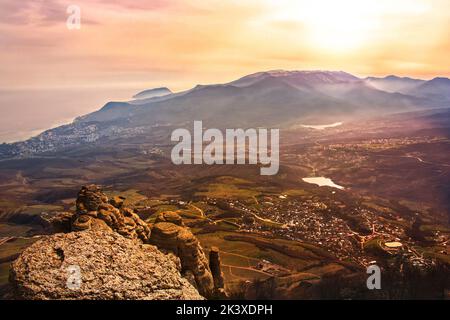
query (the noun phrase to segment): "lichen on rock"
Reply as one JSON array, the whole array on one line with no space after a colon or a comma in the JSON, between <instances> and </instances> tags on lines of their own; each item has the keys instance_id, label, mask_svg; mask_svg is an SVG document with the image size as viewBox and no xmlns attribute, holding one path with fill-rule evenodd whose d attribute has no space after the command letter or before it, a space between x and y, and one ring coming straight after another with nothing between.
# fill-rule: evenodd
<instances>
[{"instance_id":1,"label":"lichen on rock","mask_svg":"<svg viewBox=\"0 0 450 320\"><path fill-rule=\"evenodd\" d=\"M175 256L163 254L156 247L125 238L115 232L89 230L85 231L54 235L45 237L26 249L12 265L10 276L10 280L15 298L22 299L203 299L196 289L180 274L180 267ZM71 277L75 276L69 271L75 266L79 271L78 286L71 286Z\"/></svg>"},{"instance_id":2,"label":"lichen on rock","mask_svg":"<svg viewBox=\"0 0 450 320\"><path fill-rule=\"evenodd\" d=\"M119 243L129 244L129 250L139 250L135 253L129 253L130 257L141 255L141 259L146 259L145 254L139 253L144 247L146 251L156 251L174 263L183 277L183 281L188 282L205 298L225 298L226 294L224 290L223 275L220 269L220 260L218 248L212 251L208 260L198 240L185 224L178 213L171 211L162 212L158 214L151 229L149 225L138 216L132 209L125 206L125 198L117 196L110 199L102 192L101 188L95 185L88 185L81 188L76 201L76 213L62 213L48 220L48 224L53 225L54 232L68 232L68 234L55 235L51 238L38 243L33 249L33 255L26 251L17 261L13 268L12 279L16 286L20 296L39 299L47 299L72 298L70 291L66 292L59 281L62 275L55 269L55 258L64 257L60 263L66 265L69 260L77 261L77 257L74 251L69 247L69 255L64 254L67 250L50 242L55 241L66 246L72 242L83 241L87 243L77 243L78 247L84 247L86 252L79 251L79 258L84 263L87 258L83 255L91 250L87 242L91 236L99 237L95 244L100 260L99 271L108 269L103 263L116 259L116 254L113 249L118 246L107 240L125 238L133 240L133 246L127 242L119 241ZM28 276L24 276L24 267L34 271L35 265L52 270L50 275L52 285L59 284L59 288L52 291L50 287L45 287L44 271L37 269ZM137 299L146 298L143 293L135 295L123 292L113 292L116 299ZM94 271L85 273L91 283L98 282L97 275ZM34 276L41 282L39 290L33 290L28 287L34 283ZM105 297L102 292L96 292L92 298L106 299L112 295L108 292ZM126 268L119 272L125 275L116 279L125 279L130 275ZM136 264L146 265L154 260L141 261L136 257ZM30 255L37 263L27 266ZM106 246L105 251L101 252L101 246ZM38 261L47 257L48 261ZM128 265L131 269L134 274L134 267ZM82 297L91 298L83 293ZM157 278L164 283L164 278ZM79 293L72 293L77 298ZM88 271L92 265L87 264ZM163 262L159 267L165 267ZM42 295L38 292L48 292ZM47 249L50 245L54 249ZM103 235L108 238L103 240ZM96 253L89 256L95 257ZM149 269L150 274L154 271Z\"/></svg>"}]
</instances>

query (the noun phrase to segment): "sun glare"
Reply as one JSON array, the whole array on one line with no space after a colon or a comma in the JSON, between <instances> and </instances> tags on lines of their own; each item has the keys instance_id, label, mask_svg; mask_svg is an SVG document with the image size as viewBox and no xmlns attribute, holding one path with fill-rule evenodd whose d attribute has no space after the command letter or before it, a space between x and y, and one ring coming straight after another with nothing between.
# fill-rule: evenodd
<instances>
[{"instance_id":1,"label":"sun glare","mask_svg":"<svg viewBox=\"0 0 450 320\"><path fill-rule=\"evenodd\" d=\"M317 49L322 49L334 52L345 52L369 44L374 35L381 28L383 20L386 15L398 13L400 11L410 11L416 14L422 12L425 8L419 0L413 0L406 4L401 0L395 4L391 2L366 0L342 0L338 1L332 0L316 0L312 1L304 0L267 0L269 5L272 9L271 18L277 21L285 21L296 22L302 25L302 28L305 32L305 38L300 39L308 42L308 44Z\"/></svg>"},{"instance_id":2,"label":"sun glare","mask_svg":"<svg viewBox=\"0 0 450 320\"><path fill-rule=\"evenodd\" d=\"M352 49L362 45L370 39L370 31L377 27L378 12L370 5L366 2L358 0L344 0L338 1L320 0L310 1L282 0L280 1L271 1L271 3L276 9L273 18L282 21L294 21L302 24L303 28L306 32L306 41L315 48L336 51L344 51Z\"/></svg>"},{"instance_id":3,"label":"sun glare","mask_svg":"<svg viewBox=\"0 0 450 320\"><path fill-rule=\"evenodd\" d=\"M343 51L356 48L366 43L370 38L371 31L376 29L378 22L377 12L372 10L367 5L363 5L362 1L354 0L328 1L323 0L321 1L315 1L310 4L306 15L303 15L303 20L309 35L309 41L314 45L320 48L337 51Z\"/></svg>"}]
</instances>

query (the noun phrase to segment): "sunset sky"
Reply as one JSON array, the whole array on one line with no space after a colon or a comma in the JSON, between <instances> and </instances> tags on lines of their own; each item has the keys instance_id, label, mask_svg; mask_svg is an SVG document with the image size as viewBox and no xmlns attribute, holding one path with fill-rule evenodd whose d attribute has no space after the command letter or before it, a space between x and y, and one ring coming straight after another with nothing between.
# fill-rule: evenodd
<instances>
[{"instance_id":1,"label":"sunset sky","mask_svg":"<svg viewBox=\"0 0 450 320\"><path fill-rule=\"evenodd\" d=\"M189 88L199 83L204 84L226 82L252 72L274 69L314 69L343 70L359 76L396 74L425 78L450 75L450 1L446 0L239 0L156 0L145 1L125 0L108 1L103 0L0 0L0 92L43 92L47 90L89 90L94 88L105 95L98 99L81 103L80 110L89 111L102 107L96 104L108 97L119 98L119 91L127 95L134 91L157 86L166 86L175 91ZM68 30L66 26L67 8L71 3L81 7L81 30ZM0 96L0 109L15 101Z\"/></svg>"}]
</instances>

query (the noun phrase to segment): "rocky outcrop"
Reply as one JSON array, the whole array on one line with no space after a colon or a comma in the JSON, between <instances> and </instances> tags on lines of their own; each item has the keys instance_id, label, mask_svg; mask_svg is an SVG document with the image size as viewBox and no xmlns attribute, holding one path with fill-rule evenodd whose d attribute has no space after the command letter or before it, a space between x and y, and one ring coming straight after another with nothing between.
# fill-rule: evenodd
<instances>
[{"instance_id":1,"label":"rocky outcrop","mask_svg":"<svg viewBox=\"0 0 450 320\"><path fill-rule=\"evenodd\" d=\"M151 234L150 243L155 245L160 249L165 251L174 253L180 259L182 274L194 284L201 294L208 298L213 297L214 289L214 281L208 264L208 260L205 255L197 239L187 227L170 222L162 221L154 224ZM170 217L174 218L172 213ZM174 219L177 221L180 219Z\"/></svg>"},{"instance_id":2,"label":"rocky outcrop","mask_svg":"<svg viewBox=\"0 0 450 320\"><path fill-rule=\"evenodd\" d=\"M220 260L218 248L214 248L210 254L210 262L207 258L198 240L184 223L181 217L176 212L168 211L160 213L156 218L152 228L135 213L124 205L126 199L119 196L109 199L96 184L82 187L78 194L75 213L62 213L47 220L53 227L53 232L74 232L78 233L82 231L116 233L129 239L136 240L144 244L151 243L164 252L172 254L179 259L181 273L205 298L226 298L223 282L223 275L220 269Z\"/></svg>"},{"instance_id":3,"label":"rocky outcrop","mask_svg":"<svg viewBox=\"0 0 450 320\"><path fill-rule=\"evenodd\" d=\"M162 222L167 222L172 223L179 226L184 226L184 224L181 217L175 212L171 211L167 211L165 212L161 212L157 217L155 220L155 223Z\"/></svg>"},{"instance_id":4,"label":"rocky outcrop","mask_svg":"<svg viewBox=\"0 0 450 320\"><path fill-rule=\"evenodd\" d=\"M214 280L214 284L216 288L223 288L224 286L224 275L221 269L221 262L220 257L219 250L217 247L213 246L210 251L209 258L209 266L213 276Z\"/></svg>"},{"instance_id":5,"label":"rocky outcrop","mask_svg":"<svg viewBox=\"0 0 450 320\"><path fill-rule=\"evenodd\" d=\"M148 225L136 214L131 209L123 207L124 198L120 197L114 197L110 201L97 185L91 185L82 187L78 195L76 203L77 212L73 217L72 228L73 231L91 230L112 230L117 232L125 237L132 239L139 239L144 243L148 241L150 233Z\"/></svg>"},{"instance_id":6,"label":"rocky outcrop","mask_svg":"<svg viewBox=\"0 0 450 320\"><path fill-rule=\"evenodd\" d=\"M114 232L89 230L64 234L57 234L43 238L25 250L21 255L12 265L10 280L15 298L22 299L202 299L197 290L184 278L180 274L181 267L178 259L172 255L163 254L156 247L125 238Z\"/></svg>"},{"instance_id":7,"label":"rocky outcrop","mask_svg":"<svg viewBox=\"0 0 450 320\"><path fill-rule=\"evenodd\" d=\"M221 263L219 251L218 247L213 246L210 251L209 258L209 266L213 277L214 283L214 290L215 290L214 294L216 298L226 298L227 294L225 290L224 279L224 275L221 269Z\"/></svg>"},{"instance_id":8,"label":"rocky outcrop","mask_svg":"<svg viewBox=\"0 0 450 320\"><path fill-rule=\"evenodd\" d=\"M60 212L56 214L51 216L46 213L42 213L40 217L44 223L42 224L47 232L52 233L62 233L70 232L72 227L72 223L73 213L67 212Z\"/></svg>"}]
</instances>

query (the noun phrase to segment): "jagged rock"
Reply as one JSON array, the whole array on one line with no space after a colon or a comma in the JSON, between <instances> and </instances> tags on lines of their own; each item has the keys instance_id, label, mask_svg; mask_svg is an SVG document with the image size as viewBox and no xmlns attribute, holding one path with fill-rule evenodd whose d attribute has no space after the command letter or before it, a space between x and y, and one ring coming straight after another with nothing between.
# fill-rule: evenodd
<instances>
[{"instance_id":1,"label":"jagged rock","mask_svg":"<svg viewBox=\"0 0 450 320\"><path fill-rule=\"evenodd\" d=\"M208 261L198 240L191 232L188 228L168 222L158 222L153 226L150 238L150 243L156 245L159 249L172 252L180 258L182 273L188 278L195 278L195 284L200 293L207 298L212 298L214 291L214 283L212 275L208 265Z\"/></svg>"},{"instance_id":2,"label":"jagged rock","mask_svg":"<svg viewBox=\"0 0 450 320\"><path fill-rule=\"evenodd\" d=\"M158 215L151 231L146 222L141 219L132 209L124 207L124 197L115 197L110 200L101 190L98 186L90 185L81 188L76 203L77 212L70 219L70 231L79 232L83 231L114 232L130 239L138 239L145 243L150 243L167 253L172 253L177 262L184 277L197 288L201 295L208 298L222 298L226 297L223 284L223 275L220 270L220 259L217 252L217 256L212 255L212 264L216 278L213 278L208 260L198 240L184 224L182 218L175 212L163 212Z\"/></svg>"},{"instance_id":3,"label":"jagged rock","mask_svg":"<svg viewBox=\"0 0 450 320\"><path fill-rule=\"evenodd\" d=\"M181 227L171 223L164 222L160 222L153 225L150 238L149 243L156 245L159 249L173 252L174 254L178 256L178 241L177 237Z\"/></svg>"},{"instance_id":4,"label":"jagged rock","mask_svg":"<svg viewBox=\"0 0 450 320\"><path fill-rule=\"evenodd\" d=\"M93 230L99 230L112 231L111 229L103 220L97 219L89 215L81 215L76 217L76 218L72 223L72 231L76 231Z\"/></svg>"},{"instance_id":5,"label":"jagged rock","mask_svg":"<svg viewBox=\"0 0 450 320\"><path fill-rule=\"evenodd\" d=\"M123 207L124 197L115 197L110 201L97 185L83 186L78 195L76 203L77 211L73 219L72 228L73 231L79 231L92 229L99 230L109 229L115 231L124 236L131 239L139 239L145 243L149 240L150 230L147 224L136 214L130 209Z\"/></svg>"},{"instance_id":6,"label":"jagged rock","mask_svg":"<svg viewBox=\"0 0 450 320\"><path fill-rule=\"evenodd\" d=\"M125 198L121 196L116 196L109 200L110 204L119 209L123 207L124 203L124 202L126 198Z\"/></svg>"},{"instance_id":7,"label":"jagged rock","mask_svg":"<svg viewBox=\"0 0 450 320\"><path fill-rule=\"evenodd\" d=\"M169 222L175 224L179 226L184 226L183 220L182 219L178 214L178 213L171 211L167 211L165 212L161 212L157 217L155 221L155 223L162 222Z\"/></svg>"},{"instance_id":8,"label":"jagged rock","mask_svg":"<svg viewBox=\"0 0 450 320\"><path fill-rule=\"evenodd\" d=\"M226 298L227 296L224 285L224 275L221 269L221 262L220 257L219 250L217 247L213 246L210 251L209 258L209 266L213 277L214 283L214 287L215 291L214 295L218 298Z\"/></svg>"},{"instance_id":9,"label":"jagged rock","mask_svg":"<svg viewBox=\"0 0 450 320\"><path fill-rule=\"evenodd\" d=\"M72 224L72 230L75 231L79 231L88 230L91 228L92 224L92 219L90 216L86 215L81 215L77 217Z\"/></svg>"},{"instance_id":10,"label":"jagged rock","mask_svg":"<svg viewBox=\"0 0 450 320\"><path fill-rule=\"evenodd\" d=\"M124 222L126 226L131 227L132 227L132 232L134 232L138 238L145 242L147 242L149 238L150 234L150 229L146 222L144 221L135 213L131 209L127 208L122 208L122 212L125 218Z\"/></svg>"},{"instance_id":11,"label":"jagged rock","mask_svg":"<svg viewBox=\"0 0 450 320\"><path fill-rule=\"evenodd\" d=\"M10 274L10 281L14 298L25 299L202 299L197 290L185 279L180 274L180 267L173 255L166 255L159 251L156 247L125 238L114 232L90 230L86 231L52 235L41 239L25 250L13 264ZM80 278L76 276L79 269Z\"/></svg>"},{"instance_id":12,"label":"jagged rock","mask_svg":"<svg viewBox=\"0 0 450 320\"><path fill-rule=\"evenodd\" d=\"M108 199L106 195L102 193L100 187L96 185L90 185L86 186L83 186L78 195L76 203L77 213L84 213L87 211L97 211L99 206L104 203L108 203Z\"/></svg>"},{"instance_id":13,"label":"jagged rock","mask_svg":"<svg viewBox=\"0 0 450 320\"><path fill-rule=\"evenodd\" d=\"M194 274L197 286L201 294L206 297L211 298L214 290L214 284L211 272L209 269L208 261L198 240L191 232L188 228L182 228L178 235L178 256L181 262L182 270L189 270Z\"/></svg>"},{"instance_id":14,"label":"jagged rock","mask_svg":"<svg viewBox=\"0 0 450 320\"><path fill-rule=\"evenodd\" d=\"M41 217L45 223L44 228L45 226L46 231L54 233L58 233L62 232L66 233L71 231L71 227L73 215L73 213L67 212L60 212L53 216L49 216L45 213L41 214Z\"/></svg>"}]
</instances>

